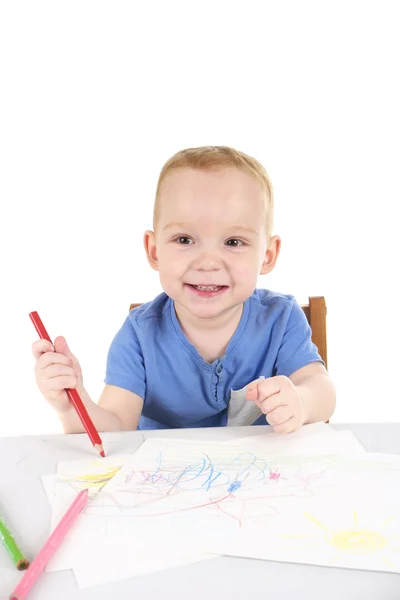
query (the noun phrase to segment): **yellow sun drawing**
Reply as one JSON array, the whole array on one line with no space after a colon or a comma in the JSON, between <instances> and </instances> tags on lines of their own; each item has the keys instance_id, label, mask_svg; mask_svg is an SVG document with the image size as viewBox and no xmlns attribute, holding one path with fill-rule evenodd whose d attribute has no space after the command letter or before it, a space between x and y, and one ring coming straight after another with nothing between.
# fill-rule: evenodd
<instances>
[{"instance_id":1,"label":"yellow sun drawing","mask_svg":"<svg viewBox=\"0 0 400 600\"><path fill-rule=\"evenodd\" d=\"M393 546L393 536L386 537L382 531L388 525L395 520L393 517L385 520L379 528L381 531L372 531L374 530L359 527L357 514L354 510L353 515L353 521L351 529L346 529L332 530L308 513L304 513L305 517L313 523L325 531L324 540L331 546L340 552L331 559L337 562L343 555L340 553L363 555L380 554L381 560L390 567L394 569L395 567L383 552L392 551L400 553L400 548Z\"/></svg>"},{"instance_id":2,"label":"yellow sun drawing","mask_svg":"<svg viewBox=\"0 0 400 600\"><path fill-rule=\"evenodd\" d=\"M281 538L291 539L294 544L289 548L285 543L285 549L301 552L316 548L322 542L337 551L328 561L334 564L341 560L353 565L357 564L359 569L363 563L370 568L376 558L389 567L391 571L400 572L400 536L398 532L388 531L387 527L395 521L394 517L384 519L380 525L365 527L359 526L359 518L357 512L353 511L345 519L348 525L336 527L329 527L312 515L306 512L302 513L306 520L316 526L324 532L322 539L315 535L307 535L281 534ZM346 556L362 559L366 561L346 561ZM374 522L376 517L373 515Z\"/></svg>"}]
</instances>

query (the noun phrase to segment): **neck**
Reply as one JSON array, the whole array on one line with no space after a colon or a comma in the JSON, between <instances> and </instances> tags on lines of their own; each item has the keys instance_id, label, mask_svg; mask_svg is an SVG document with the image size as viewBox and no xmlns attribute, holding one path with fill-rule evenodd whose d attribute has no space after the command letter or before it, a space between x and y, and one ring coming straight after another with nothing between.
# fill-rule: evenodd
<instances>
[{"instance_id":1,"label":"neck","mask_svg":"<svg viewBox=\"0 0 400 600\"><path fill-rule=\"evenodd\" d=\"M235 330L240 320L243 310L243 303L235 306L214 317L199 317L192 314L180 305L174 302L176 314L183 331L186 333L186 330L211 333L213 332L217 333L229 329L233 326Z\"/></svg>"},{"instance_id":2,"label":"neck","mask_svg":"<svg viewBox=\"0 0 400 600\"><path fill-rule=\"evenodd\" d=\"M189 342L194 345L199 353L205 361L212 362L223 355L240 321L243 310L243 304L234 307L215 318L201 318L195 317L183 309L179 306L175 305L176 314L181 327Z\"/></svg>"}]
</instances>

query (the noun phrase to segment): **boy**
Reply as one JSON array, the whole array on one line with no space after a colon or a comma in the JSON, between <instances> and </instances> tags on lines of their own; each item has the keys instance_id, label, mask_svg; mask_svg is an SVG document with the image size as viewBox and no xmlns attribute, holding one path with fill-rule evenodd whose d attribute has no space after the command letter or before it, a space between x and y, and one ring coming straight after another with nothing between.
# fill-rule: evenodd
<instances>
[{"instance_id":1,"label":"boy","mask_svg":"<svg viewBox=\"0 0 400 600\"><path fill-rule=\"evenodd\" d=\"M310 329L303 312L292 296L255 289L258 275L272 272L280 251L280 237L272 236L273 208L272 186L263 165L252 158L229 147L204 147L179 151L163 166L157 188L154 209L153 230L144 233L144 245L150 266L158 271L164 292L150 302L132 310L112 342L108 355L105 386L97 405L92 401L83 386L81 367L62 337L56 339L53 346L45 340L36 341L32 347L36 362L35 371L37 384L44 396L57 412L66 433L83 432L81 423L65 392L65 388L77 388L98 431L261 424L269 423L277 432L290 433L305 423L328 420L335 408L335 389L310 336Z\"/></svg>"}]
</instances>

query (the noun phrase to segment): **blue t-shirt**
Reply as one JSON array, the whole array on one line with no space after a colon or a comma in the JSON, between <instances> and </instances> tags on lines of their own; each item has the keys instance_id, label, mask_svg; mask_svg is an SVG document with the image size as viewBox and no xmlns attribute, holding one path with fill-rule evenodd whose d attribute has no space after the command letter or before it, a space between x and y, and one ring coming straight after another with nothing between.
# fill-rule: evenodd
<instances>
[{"instance_id":1,"label":"blue t-shirt","mask_svg":"<svg viewBox=\"0 0 400 600\"><path fill-rule=\"evenodd\" d=\"M138 429L209 427L235 425L266 424L265 416L254 403L245 399L247 385L253 381L278 375L288 376L307 364L321 360L316 347L311 340L311 331L303 311L292 296L280 294L265 289L256 289L244 303L241 319L222 357L211 363L206 362L184 334L177 318L173 301L164 292L153 300L132 310L113 340L108 353L105 383L127 389L143 398L144 403Z\"/></svg>"}]
</instances>

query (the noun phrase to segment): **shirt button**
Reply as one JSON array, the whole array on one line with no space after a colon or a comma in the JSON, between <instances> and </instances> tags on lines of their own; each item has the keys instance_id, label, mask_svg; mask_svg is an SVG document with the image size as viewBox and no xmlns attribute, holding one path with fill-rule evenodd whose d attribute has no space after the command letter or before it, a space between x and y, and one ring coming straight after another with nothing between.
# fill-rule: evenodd
<instances>
[{"instance_id":1,"label":"shirt button","mask_svg":"<svg viewBox=\"0 0 400 600\"><path fill-rule=\"evenodd\" d=\"M219 373L223 370L223 366L221 365L220 365L217 370L217 373Z\"/></svg>"}]
</instances>

